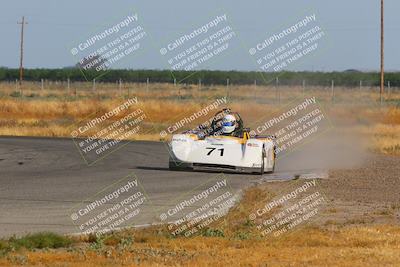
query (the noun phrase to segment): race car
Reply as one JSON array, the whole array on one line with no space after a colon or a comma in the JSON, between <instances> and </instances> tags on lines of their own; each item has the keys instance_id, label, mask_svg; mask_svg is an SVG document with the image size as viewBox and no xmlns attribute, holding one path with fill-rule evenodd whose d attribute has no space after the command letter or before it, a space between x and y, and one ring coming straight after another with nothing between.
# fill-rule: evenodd
<instances>
[{"instance_id":1,"label":"race car","mask_svg":"<svg viewBox=\"0 0 400 267\"><path fill-rule=\"evenodd\" d=\"M169 144L170 155L169 160L169 170L182 170L186 169L199 170L207 170L228 172L271 173L275 170L275 151L276 145L274 136L250 136L250 128L243 128L243 121L238 113L233 112L229 109L224 109L216 113L211 120L210 126L206 125L201 125L192 130L186 131L180 134L174 134Z\"/></svg>"}]
</instances>

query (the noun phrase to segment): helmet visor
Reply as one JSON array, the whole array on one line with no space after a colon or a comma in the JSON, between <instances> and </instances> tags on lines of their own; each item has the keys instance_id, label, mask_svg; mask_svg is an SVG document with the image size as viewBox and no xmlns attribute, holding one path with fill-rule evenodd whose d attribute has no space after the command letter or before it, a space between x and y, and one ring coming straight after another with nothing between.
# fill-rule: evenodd
<instances>
[{"instance_id":1,"label":"helmet visor","mask_svg":"<svg viewBox=\"0 0 400 267\"><path fill-rule=\"evenodd\" d=\"M224 127L229 126L234 126L235 122L231 121L226 121L228 122L223 122L223 126L226 126Z\"/></svg>"}]
</instances>

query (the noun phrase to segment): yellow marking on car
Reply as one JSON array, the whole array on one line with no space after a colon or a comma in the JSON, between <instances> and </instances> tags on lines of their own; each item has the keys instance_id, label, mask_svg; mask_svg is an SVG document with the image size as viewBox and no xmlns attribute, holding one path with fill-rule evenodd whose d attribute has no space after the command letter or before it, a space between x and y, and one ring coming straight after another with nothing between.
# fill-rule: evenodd
<instances>
[{"instance_id":1,"label":"yellow marking on car","mask_svg":"<svg viewBox=\"0 0 400 267\"><path fill-rule=\"evenodd\" d=\"M213 138L220 139L232 139L236 141L241 144L245 143L247 141L242 138L231 136L216 136Z\"/></svg>"}]
</instances>

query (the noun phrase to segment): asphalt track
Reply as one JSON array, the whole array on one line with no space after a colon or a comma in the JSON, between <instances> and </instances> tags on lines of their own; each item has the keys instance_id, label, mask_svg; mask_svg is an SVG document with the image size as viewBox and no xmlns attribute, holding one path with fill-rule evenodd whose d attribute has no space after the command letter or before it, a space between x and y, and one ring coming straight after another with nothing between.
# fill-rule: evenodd
<instances>
[{"instance_id":1,"label":"asphalt track","mask_svg":"<svg viewBox=\"0 0 400 267\"><path fill-rule=\"evenodd\" d=\"M168 152L163 142L134 141L128 143L122 148L91 166L86 165L71 139L52 138L0 137L0 237L6 237L14 234L19 235L40 231L52 231L60 233L74 233L79 232L71 219L71 208L127 175L135 174L145 190L151 202L145 204L140 218L133 224L142 225L159 221L160 210L164 209L182 195L193 190L198 191L202 190L201 185L220 174L207 172L192 172L172 171L168 170ZM272 175L228 174L224 174L235 194L248 186L261 181L265 182L271 180L290 180L296 175L304 175L324 172L340 159L340 163L354 161L348 157L355 150L351 147L343 145L342 139L329 137L329 143L324 138L303 146L277 161L276 172Z\"/></svg>"}]
</instances>

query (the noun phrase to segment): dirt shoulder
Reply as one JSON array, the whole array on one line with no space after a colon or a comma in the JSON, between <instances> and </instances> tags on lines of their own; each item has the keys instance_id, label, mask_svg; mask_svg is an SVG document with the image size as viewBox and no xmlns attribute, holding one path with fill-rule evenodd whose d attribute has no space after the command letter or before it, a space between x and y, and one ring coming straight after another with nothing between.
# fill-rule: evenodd
<instances>
[{"instance_id":1,"label":"dirt shoulder","mask_svg":"<svg viewBox=\"0 0 400 267\"><path fill-rule=\"evenodd\" d=\"M319 181L320 186L328 200L325 210L318 214L318 226L345 225L360 225L389 224L400 225L400 157L377 154L373 154L361 167L356 169L338 170L330 171L328 179L324 179ZM270 192L274 192L279 191L282 187L282 183L270 183L263 186Z\"/></svg>"}]
</instances>

